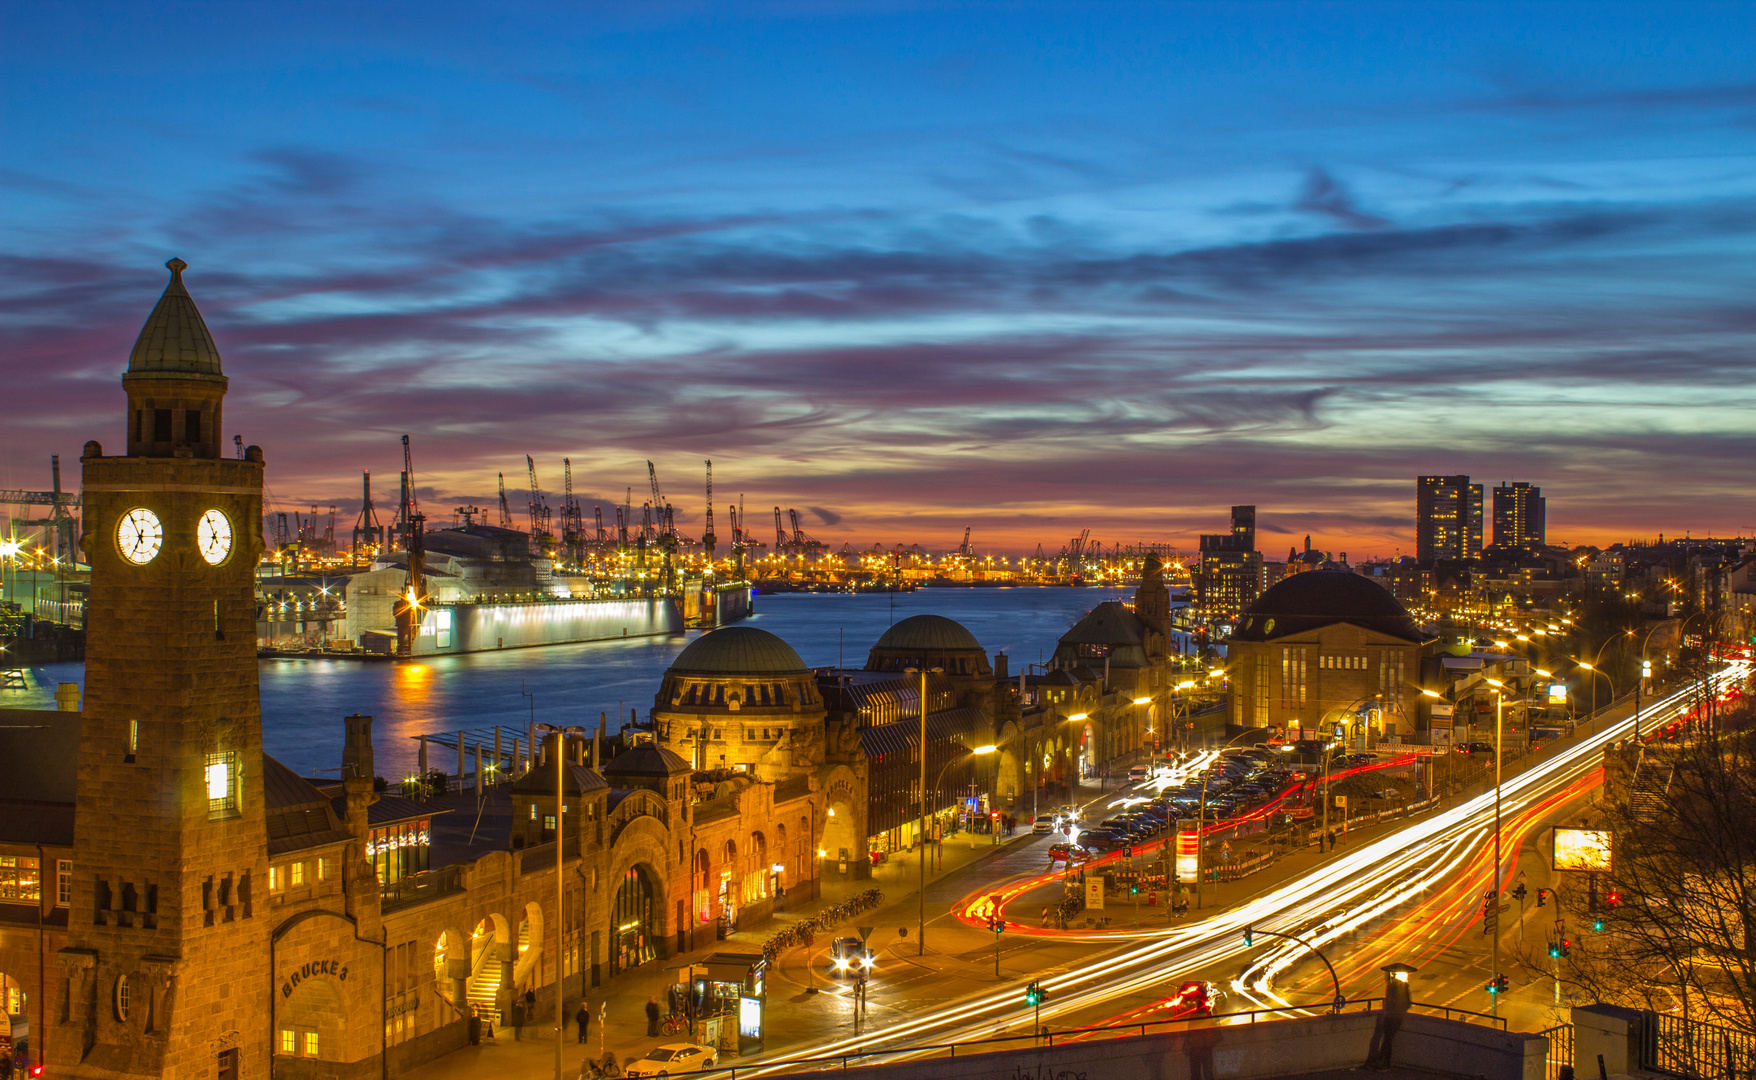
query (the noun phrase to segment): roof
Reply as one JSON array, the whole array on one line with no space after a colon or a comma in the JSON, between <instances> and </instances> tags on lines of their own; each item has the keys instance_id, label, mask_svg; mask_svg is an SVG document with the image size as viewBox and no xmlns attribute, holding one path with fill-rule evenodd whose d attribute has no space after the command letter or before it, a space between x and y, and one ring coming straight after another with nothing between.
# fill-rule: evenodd
<instances>
[{"instance_id":1,"label":"roof","mask_svg":"<svg viewBox=\"0 0 1756 1080\"><path fill-rule=\"evenodd\" d=\"M569 795L608 789L610 785L599 772L588 766L568 764L563 766L562 784L565 793ZM553 768L539 765L527 771L512 784L512 791L516 793L544 795L553 795L555 791L555 773Z\"/></svg>"},{"instance_id":2,"label":"roof","mask_svg":"<svg viewBox=\"0 0 1756 1080\"><path fill-rule=\"evenodd\" d=\"M1099 644L1115 646L1120 645L1140 644L1143 636L1141 620L1120 600L1101 602L1082 618L1059 639L1059 644Z\"/></svg>"},{"instance_id":3,"label":"roof","mask_svg":"<svg viewBox=\"0 0 1756 1080\"><path fill-rule=\"evenodd\" d=\"M1262 594L1245 612L1231 638L1243 642L1263 642L1344 623L1414 643L1428 641L1400 603L1375 580L1349 571L1317 569L1286 577Z\"/></svg>"},{"instance_id":4,"label":"roof","mask_svg":"<svg viewBox=\"0 0 1756 1080\"><path fill-rule=\"evenodd\" d=\"M810 670L796 651L778 636L755 627L729 626L708 632L687 646L671 665L669 673L709 675L739 675L808 674Z\"/></svg>"},{"instance_id":5,"label":"roof","mask_svg":"<svg viewBox=\"0 0 1756 1080\"><path fill-rule=\"evenodd\" d=\"M201 315L185 287L181 275L187 264L174 257L165 264L171 271L171 278L160 300L144 324L130 355L128 374L222 378L219 353Z\"/></svg>"},{"instance_id":6,"label":"roof","mask_svg":"<svg viewBox=\"0 0 1756 1080\"><path fill-rule=\"evenodd\" d=\"M643 742L624 752L603 766L602 773L606 776L667 776L691 772L692 768L678 754L649 742Z\"/></svg>"},{"instance_id":7,"label":"roof","mask_svg":"<svg viewBox=\"0 0 1756 1080\"><path fill-rule=\"evenodd\" d=\"M873 645L873 650L911 650L937 652L970 650L983 651L983 647L970 631L956 621L940 615L922 614L909 617L891 626Z\"/></svg>"},{"instance_id":8,"label":"roof","mask_svg":"<svg viewBox=\"0 0 1756 1080\"><path fill-rule=\"evenodd\" d=\"M312 784L272 757L263 754L265 818L269 854L273 856L299 850L347 842L352 838L333 809L329 799Z\"/></svg>"},{"instance_id":9,"label":"roof","mask_svg":"<svg viewBox=\"0 0 1756 1080\"><path fill-rule=\"evenodd\" d=\"M368 806L367 825L374 828L433 816L451 812L450 807L432 805L392 795L380 793L375 801ZM346 794L330 796L330 804L338 820L345 821L346 811Z\"/></svg>"},{"instance_id":10,"label":"roof","mask_svg":"<svg viewBox=\"0 0 1756 1080\"><path fill-rule=\"evenodd\" d=\"M17 763L28 763L28 767L8 769L4 791L6 800L73 805L76 798L81 713L52 710L0 709L0 760Z\"/></svg>"},{"instance_id":11,"label":"roof","mask_svg":"<svg viewBox=\"0 0 1756 1080\"><path fill-rule=\"evenodd\" d=\"M917 719L863 728L859 732L863 751L870 758L878 758L890 753L900 752L919 741L920 723ZM930 713L927 718L927 737L930 742L954 739L977 730L983 723L982 713L975 708L961 707Z\"/></svg>"}]
</instances>

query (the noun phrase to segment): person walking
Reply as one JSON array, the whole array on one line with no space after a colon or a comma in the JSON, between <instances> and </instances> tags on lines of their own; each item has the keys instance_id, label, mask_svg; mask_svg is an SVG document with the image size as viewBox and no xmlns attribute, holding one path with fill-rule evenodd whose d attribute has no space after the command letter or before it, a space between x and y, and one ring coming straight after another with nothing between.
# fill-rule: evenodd
<instances>
[{"instance_id":1,"label":"person walking","mask_svg":"<svg viewBox=\"0 0 1756 1080\"><path fill-rule=\"evenodd\" d=\"M590 1012L583 1001L576 1012L574 1019L576 1024L578 1044L587 1044L590 1019Z\"/></svg>"},{"instance_id":2,"label":"person walking","mask_svg":"<svg viewBox=\"0 0 1756 1080\"><path fill-rule=\"evenodd\" d=\"M661 1010L654 997L650 996L646 1006L646 1013L648 1020L648 1036L656 1036L660 1034L659 1027Z\"/></svg>"},{"instance_id":3,"label":"person walking","mask_svg":"<svg viewBox=\"0 0 1756 1080\"><path fill-rule=\"evenodd\" d=\"M522 1001L514 1001L511 1006L510 1013L511 1022L514 1032L515 1041L521 1041L522 1031L526 1017L526 1010Z\"/></svg>"},{"instance_id":4,"label":"person walking","mask_svg":"<svg viewBox=\"0 0 1756 1080\"><path fill-rule=\"evenodd\" d=\"M523 996L527 1022L533 1022L536 1016L537 996L533 988L527 988ZM558 1023L561 1018L557 1017Z\"/></svg>"},{"instance_id":5,"label":"person walking","mask_svg":"<svg viewBox=\"0 0 1756 1080\"><path fill-rule=\"evenodd\" d=\"M1411 1007L1412 998L1408 980L1414 969L1404 964L1394 964L1385 968L1386 984L1383 1009L1379 1015L1365 1067L1369 1069L1389 1069L1392 1064L1393 1041Z\"/></svg>"}]
</instances>

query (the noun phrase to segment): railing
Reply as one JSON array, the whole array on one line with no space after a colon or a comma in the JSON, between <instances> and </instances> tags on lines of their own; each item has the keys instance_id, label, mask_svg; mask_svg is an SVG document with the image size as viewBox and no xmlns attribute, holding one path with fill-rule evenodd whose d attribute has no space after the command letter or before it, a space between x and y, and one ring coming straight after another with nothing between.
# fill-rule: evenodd
<instances>
[{"instance_id":1,"label":"railing","mask_svg":"<svg viewBox=\"0 0 1756 1080\"><path fill-rule=\"evenodd\" d=\"M453 865L408 876L389 884L381 886L382 909L385 913L461 892L465 889L461 879L461 866Z\"/></svg>"},{"instance_id":2,"label":"railing","mask_svg":"<svg viewBox=\"0 0 1756 1080\"><path fill-rule=\"evenodd\" d=\"M1739 1076L1750 1077L1756 1069L1756 1037L1749 1032L1723 1026L1688 1020L1671 1014L1648 1012L1642 1049L1642 1067L1709 1080Z\"/></svg>"},{"instance_id":3,"label":"railing","mask_svg":"<svg viewBox=\"0 0 1756 1080\"><path fill-rule=\"evenodd\" d=\"M1571 1069L1574 1064L1574 1026L1570 1024L1561 1024L1538 1033L1549 1041L1545 1059L1545 1080L1560 1080L1563 1067Z\"/></svg>"},{"instance_id":4,"label":"railing","mask_svg":"<svg viewBox=\"0 0 1756 1080\"><path fill-rule=\"evenodd\" d=\"M1058 1032L1029 1033L943 1044L909 1045L850 1051L845 1053L754 1062L744 1067L748 1075L753 1070L772 1070L816 1065L815 1071L830 1067L849 1068L861 1064L863 1058L904 1056L918 1059L942 1051L947 1058L956 1058L960 1050L966 1054L1001 1050L1024 1041L1047 1048L1106 1034L1115 1038L1148 1035L1148 1029L1178 1025L1181 1031L1227 1021L1254 1024L1260 1016L1278 1014L1315 1014L1318 1006L1282 1006L1236 1012L1074 1029ZM1413 1003L1413 1008L1443 1014L1445 1019L1462 1018L1469 1022L1485 1021L1506 1030L1506 1019L1451 1007ZM1342 1001L1333 1011L1338 1015L1357 1005L1356 1013L1369 1014L1383 1001L1382 997ZM737 1067L671 1073L673 1077L711 1075L736 1080Z\"/></svg>"}]
</instances>

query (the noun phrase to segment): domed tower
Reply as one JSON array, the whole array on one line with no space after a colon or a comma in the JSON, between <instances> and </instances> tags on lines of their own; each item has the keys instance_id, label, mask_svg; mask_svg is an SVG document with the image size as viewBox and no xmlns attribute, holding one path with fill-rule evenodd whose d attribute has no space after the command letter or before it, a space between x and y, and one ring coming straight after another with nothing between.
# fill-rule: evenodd
<instances>
[{"instance_id":1,"label":"domed tower","mask_svg":"<svg viewBox=\"0 0 1756 1080\"><path fill-rule=\"evenodd\" d=\"M683 650L666 674L655 700L652 715L660 744L698 769L730 769L748 772L765 781L777 781L796 774L814 772L823 762L825 708L812 671L792 647L772 633L754 627L730 626L706 633Z\"/></svg>"},{"instance_id":2,"label":"domed tower","mask_svg":"<svg viewBox=\"0 0 1756 1080\"><path fill-rule=\"evenodd\" d=\"M1158 556L1149 554L1143 562L1140 580L1135 592L1134 612L1148 631L1143 636L1144 651L1149 659L1161 659L1167 655L1170 630L1170 595L1164 579L1163 565Z\"/></svg>"},{"instance_id":3,"label":"domed tower","mask_svg":"<svg viewBox=\"0 0 1756 1080\"><path fill-rule=\"evenodd\" d=\"M269 1022L268 888L253 573L261 554L262 454L253 446L241 460L221 457L221 410L227 384L213 340L182 281L183 261L172 259L170 282L139 335L124 376L126 455L108 457L94 440L83 453L83 552L92 569L86 619L86 693L79 752L72 900L62 967L69 980L69 1024L50 1041L53 1075L70 1077L261 1076L269 1072L268 1047L259 1034Z\"/></svg>"},{"instance_id":4,"label":"domed tower","mask_svg":"<svg viewBox=\"0 0 1756 1080\"><path fill-rule=\"evenodd\" d=\"M909 617L890 627L871 648L865 670L899 672L907 668L942 668L949 677L992 679L992 665L982 645L969 630L954 620L939 615L923 614Z\"/></svg>"}]
</instances>

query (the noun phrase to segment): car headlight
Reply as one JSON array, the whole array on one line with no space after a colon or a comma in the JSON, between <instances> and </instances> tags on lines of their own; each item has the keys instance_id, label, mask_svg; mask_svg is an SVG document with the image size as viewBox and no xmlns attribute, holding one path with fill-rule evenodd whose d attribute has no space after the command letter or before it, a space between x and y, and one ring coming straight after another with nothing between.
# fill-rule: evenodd
<instances>
[{"instance_id":1,"label":"car headlight","mask_svg":"<svg viewBox=\"0 0 1756 1080\"><path fill-rule=\"evenodd\" d=\"M836 970L846 970L848 966L848 961L844 958L837 958L835 961Z\"/></svg>"},{"instance_id":2,"label":"car headlight","mask_svg":"<svg viewBox=\"0 0 1756 1080\"><path fill-rule=\"evenodd\" d=\"M863 958L863 965L869 970L875 966L875 958L870 956Z\"/></svg>"}]
</instances>

